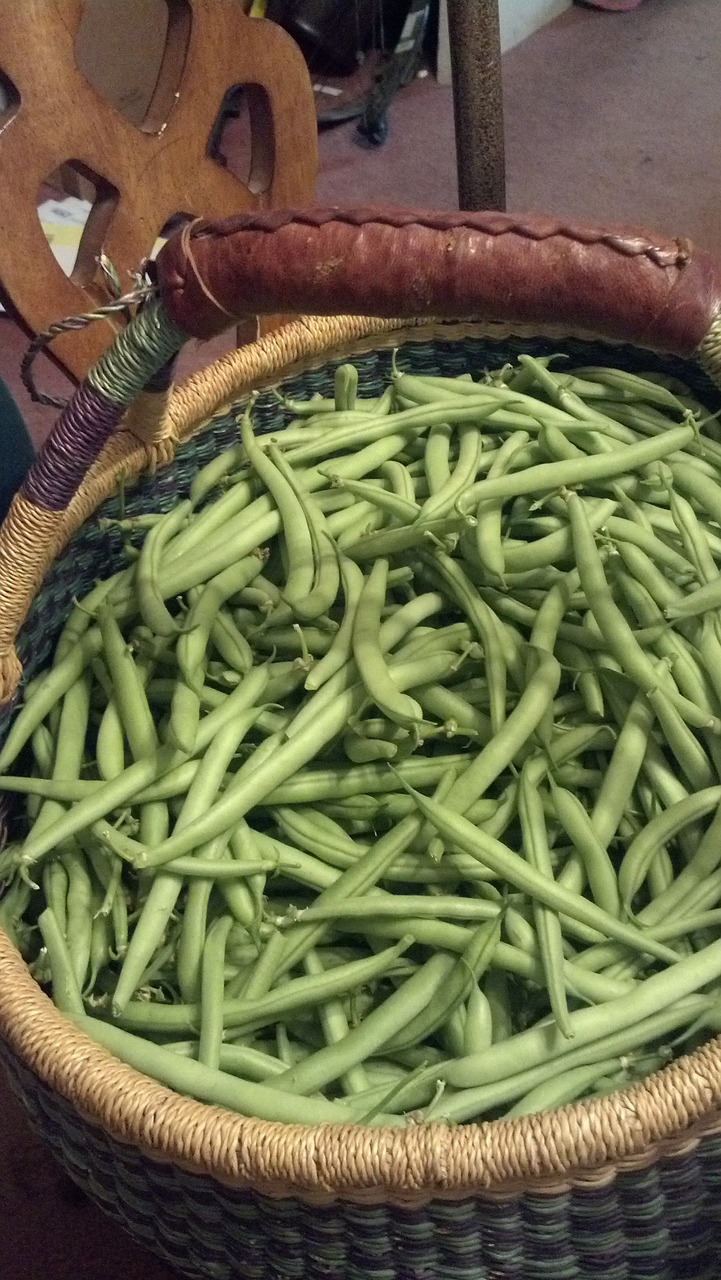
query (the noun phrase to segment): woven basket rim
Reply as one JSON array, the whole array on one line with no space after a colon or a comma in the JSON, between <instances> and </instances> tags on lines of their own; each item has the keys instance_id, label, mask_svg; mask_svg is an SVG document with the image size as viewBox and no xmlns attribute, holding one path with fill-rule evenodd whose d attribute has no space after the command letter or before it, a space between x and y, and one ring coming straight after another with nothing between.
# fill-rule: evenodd
<instances>
[{"instance_id":1,"label":"woven basket rim","mask_svg":"<svg viewBox=\"0 0 721 1280\"><path fill-rule=\"evenodd\" d=\"M331 1125L309 1126L275 1124L243 1117L176 1094L117 1060L64 1017L38 987L12 943L0 929L0 1032L12 1051L49 1088L70 1102L82 1116L121 1143L130 1143L151 1159L163 1160L234 1186L250 1187L269 1196L293 1196L316 1204L341 1199L358 1202L418 1205L436 1198L505 1197L529 1191L556 1195L572 1186L601 1186L625 1170L643 1168L693 1149L704 1138L721 1132L721 1037L643 1081L613 1094L533 1116L469 1125L410 1125L403 1130ZM172 460L176 444L203 429L234 398L333 359L408 341L455 340L463 336L605 338L585 333L522 331L524 327L468 322L457 324L340 318L306 318L231 354L177 388L171 401L168 434L160 455L163 463ZM158 451L142 445L127 431L113 442L77 496L49 562L83 520L105 499L119 470L140 472L158 461Z\"/></svg>"}]
</instances>

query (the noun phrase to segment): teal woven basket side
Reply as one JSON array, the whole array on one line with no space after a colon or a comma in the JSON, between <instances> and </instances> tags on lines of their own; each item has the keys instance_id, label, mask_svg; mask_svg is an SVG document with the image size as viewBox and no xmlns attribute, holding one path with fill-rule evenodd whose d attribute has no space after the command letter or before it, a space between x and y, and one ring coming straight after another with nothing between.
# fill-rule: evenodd
<instances>
[{"instance_id":1,"label":"teal woven basket side","mask_svg":"<svg viewBox=\"0 0 721 1280\"><path fill-rule=\"evenodd\" d=\"M229 1187L166 1163L156 1162L92 1125L38 1079L4 1045L0 1049L12 1082L40 1133L76 1182L135 1236L182 1274L202 1280L552 1280L708 1280L718 1275L721 1248L721 1138L688 1141L682 1154L619 1170L576 1172L565 1189L529 1190L519 1194L433 1201L419 1208L337 1202L320 1206L267 1198L246 1189ZM73 599L125 562L121 536L101 519L118 513L117 499L111 500L82 527L53 568L32 608L17 645L28 679L47 661ZM236 416L229 413L180 448L172 464L139 480L126 495L127 515L166 509L185 493L197 469L237 438ZM467 339L446 343L410 343L403 348L399 363L411 371L475 375L512 359L522 350L543 354L557 350L555 342ZM632 369L657 369L683 378L712 411L721 407L721 394L699 369L679 360L656 357L631 348L567 341L563 349L582 364L609 362ZM384 350L356 357L362 394L378 394L389 378L391 354ZM285 382L284 389L295 398L332 391L334 364ZM255 413L262 430L281 426L281 407L270 391L260 396ZM8 730L9 711L0 719L0 741Z\"/></svg>"},{"instance_id":2,"label":"teal woven basket side","mask_svg":"<svg viewBox=\"0 0 721 1280\"><path fill-rule=\"evenodd\" d=\"M620 1173L605 1184L573 1187L561 1192L432 1202L420 1208L352 1204L306 1205L294 1199L274 1200L249 1191L231 1189L163 1162L154 1163L80 1118L71 1105L46 1088L14 1059L2 1052L12 1083L28 1109L33 1123L72 1179L132 1235L182 1275L197 1280L605 1280L716 1280L721 1252L721 1138L706 1141L687 1153L645 1169Z\"/></svg>"}]
</instances>

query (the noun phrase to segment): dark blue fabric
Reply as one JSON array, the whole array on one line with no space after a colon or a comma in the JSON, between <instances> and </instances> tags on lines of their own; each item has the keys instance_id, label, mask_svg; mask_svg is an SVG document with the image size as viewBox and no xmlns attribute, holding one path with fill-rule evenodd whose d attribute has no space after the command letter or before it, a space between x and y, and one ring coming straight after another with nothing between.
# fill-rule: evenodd
<instances>
[{"instance_id":1,"label":"dark blue fabric","mask_svg":"<svg viewBox=\"0 0 721 1280\"><path fill-rule=\"evenodd\" d=\"M6 384L0 378L0 521L4 518L11 501L22 482L33 460L34 454L30 438L23 418Z\"/></svg>"}]
</instances>

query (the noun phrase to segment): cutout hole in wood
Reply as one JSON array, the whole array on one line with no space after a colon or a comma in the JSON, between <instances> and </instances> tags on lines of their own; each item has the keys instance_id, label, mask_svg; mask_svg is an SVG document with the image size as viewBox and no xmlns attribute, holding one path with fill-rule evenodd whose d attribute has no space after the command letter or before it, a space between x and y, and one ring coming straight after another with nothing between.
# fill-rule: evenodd
<instances>
[{"instance_id":1,"label":"cutout hole in wood","mask_svg":"<svg viewBox=\"0 0 721 1280\"><path fill-rule=\"evenodd\" d=\"M14 118L20 105L20 94L11 79L0 69L0 131Z\"/></svg>"},{"instance_id":2,"label":"cutout hole in wood","mask_svg":"<svg viewBox=\"0 0 721 1280\"><path fill-rule=\"evenodd\" d=\"M268 94L263 86L251 83L232 86L225 94L209 139L208 154L227 168L255 195L264 194L272 184L275 154L273 112Z\"/></svg>"},{"instance_id":3,"label":"cutout hole in wood","mask_svg":"<svg viewBox=\"0 0 721 1280\"><path fill-rule=\"evenodd\" d=\"M168 121L180 88L192 24L192 10L187 0L86 0L83 14L75 41L75 55L78 68L95 90L130 122L146 132L159 133Z\"/></svg>"},{"instance_id":4,"label":"cutout hole in wood","mask_svg":"<svg viewBox=\"0 0 721 1280\"><path fill-rule=\"evenodd\" d=\"M108 228L119 199L119 192L111 182L80 161L68 159L44 181L38 199L38 215L50 248L66 275L76 284L86 288L96 279L98 272L98 260Z\"/></svg>"}]
</instances>

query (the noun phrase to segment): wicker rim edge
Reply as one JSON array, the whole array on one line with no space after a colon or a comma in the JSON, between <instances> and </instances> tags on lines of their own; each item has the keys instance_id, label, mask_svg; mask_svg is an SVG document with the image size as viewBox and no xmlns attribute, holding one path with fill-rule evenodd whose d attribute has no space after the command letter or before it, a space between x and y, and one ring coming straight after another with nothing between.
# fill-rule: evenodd
<instances>
[{"instance_id":1,"label":"wicker rim edge","mask_svg":"<svg viewBox=\"0 0 721 1280\"><path fill-rule=\"evenodd\" d=\"M362 1203L422 1204L430 1199L483 1194L502 1198L528 1189L553 1195L574 1185L600 1185L627 1168L642 1168L686 1150L721 1130L721 1040L715 1040L640 1084L601 1100L577 1104L538 1116L454 1128L413 1126L403 1131L343 1126L290 1126L248 1119L177 1095L119 1062L72 1025L40 991L10 941L0 931L0 1032L16 1055L43 1081L118 1141L132 1144L150 1158L164 1160L235 1186L251 1187L269 1196L295 1195L317 1204L340 1198ZM48 567L72 534L112 490L120 472L132 476L173 459L176 448L251 386L265 386L338 357L411 341L456 340L464 336L539 336L538 330L486 322L455 323L308 317L234 352L176 389L170 400L167 432L161 444L150 447L125 430L110 442L73 501L48 557ZM699 361L719 380L715 352L703 351ZM559 326L541 336L594 338Z\"/></svg>"},{"instance_id":2,"label":"wicker rim edge","mask_svg":"<svg viewBox=\"0 0 721 1280\"><path fill-rule=\"evenodd\" d=\"M251 1189L269 1197L295 1197L316 1205L342 1200L363 1204L390 1203L414 1207L435 1199L508 1198L524 1192L551 1195L606 1185L621 1173L645 1169L662 1160L689 1154L705 1138L721 1134L721 1038L638 1085L608 1097L518 1119L452 1127L412 1125L403 1130L334 1125L304 1126L254 1120L180 1095L119 1061L72 1024L39 988L10 940L0 929L0 1033L10 1049L41 1082L69 1102L82 1117L119 1143L132 1146L147 1158L210 1177L230 1187Z\"/></svg>"}]
</instances>

